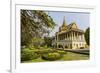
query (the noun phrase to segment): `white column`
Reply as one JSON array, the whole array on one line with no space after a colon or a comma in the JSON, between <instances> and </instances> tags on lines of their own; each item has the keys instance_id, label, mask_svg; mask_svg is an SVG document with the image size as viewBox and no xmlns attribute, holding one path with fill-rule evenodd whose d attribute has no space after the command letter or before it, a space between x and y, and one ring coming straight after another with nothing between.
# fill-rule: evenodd
<instances>
[{"instance_id":1,"label":"white column","mask_svg":"<svg viewBox=\"0 0 100 73\"><path fill-rule=\"evenodd\" d=\"M71 32L70 34L70 41L71 39Z\"/></svg>"},{"instance_id":2,"label":"white column","mask_svg":"<svg viewBox=\"0 0 100 73\"><path fill-rule=\"evenodd\" d=\"M69 39L69 32L68 34L68 41Z\"/></svg>"},{"instance_id":3,"label":"white column","mask_svg":"<svg viewBox=\"0 0 100 73\"><path fill-rule=\"evenodd\" d=\"M67 32L66 34L66 41L67 39Z\"/></svg>"},{"instance_id":4,"label":"white column","mask_svg":"<svg viewBox=\"0 0 100 73\"><path fill-rule=\"evenodd\" d=\"M65 35L63 33L63 40L65 40Z\"/></svg>"},{"instance_id":5,"label":"white column","mask_svg":"<svg viewBox=\"0 0 100 73\"><path fill-rule=\"evenodd\" d=\"M65 37L65 41L66 39L66 33L64 35Z\"/></svg>"},{"instance_id":6,"label":"white column","mask_svg":"<svg viewBox=\"0 0 100 73\"><path fill-rule=\"evenodd\" d=\"M73 39L73 31L72 33L72 41Z\"/></svg>"},{"instance_id":7,"label":"white column","mask_svg":"<svg viewBox=\"0 0 100 73\"><path fill-rule=\"evenodd\" d=\"M67 36L65 33L65 38L66 40Z\"/></svg>"},{"instance_id":8,"label":"white column","mask_svg":"<svg viewBox=\"0 0 100 73\"><path fill-rule=\"evenodd\" d=\"M67 39L67 33L65 35L66 37L66 41Z\"/></svg>"},{"instance_id":9,"label":"white column","mask_svg":"<svg viewBox=\"0 0 100 73\"><path fill-rule=\"evenodd\" d=\"M73 36L74 35L73 37L75 41L75 32L73 32Z\"/></svg>"},{"instance_id":10,"label":"white column","mask_svg":"<svg viewBox=\"0 0 100 73\"><path fill-rule=\"evenodd\" d=\"M82 38L83 35L81 35L81 40L83 40L83 36Z\"/></svg>"},{"instance_id":11,"label":"white column","mask_svg":"<svg viewBox=\"0 0 100 73\"><path fill-rule=\"evenodd\" d=\"M61 33L61 40L63 40L63 35Z\"/></svg>"},{"instance_id":12,"label":"white column","mask_svg":"<svg viewBox=\"0 0 100 73\"><path fill-rule=\"evenodd\" d=\"M67 41L68 39L68 32L67 34Z\"/></svg>"},{"instance_id":13,"label":"white column","mask_svg":"<svg viewBox=\"0 0 100 73\"><path fill-rule=\"evenodd\" d=\"M74 32L74 40L76 40L76 36L75 33L77 32Z\"/></svg>"},{"instance_id":14,"label":"white column","mask_svg":"<svg viewBox=\"0 0 100 73\"><path fill-rule=\"evenodd\" d=\"M82 38L84 41L84 35L83 33Z\"/></svg>"},{"instance_id":15,"label":"white column","mask_svg":"<svg viewBox=\"0 0 100 73\"><path fill-rule=\"evenodd\" d=\"M72 38L72 33L70 31L70 41Z\"/></svg>"},{"instance_id":16,"label":"white column","mask_svg":"<svg viewBox=\"0 0 100 73\"><path fill-rule=\"evenodd\" d=\"M78 31L77 34L77 42L79 40L78 35Z\"/></svg>"},{"instance_id":17,"label":"white column","mask_svg":"<svg viewBox=\"0 0 100 73\"><path fill-rule=\"evenodd\" d=\"M79 35L79 39L81 42L81 35Z\"/></svg>"},{"instance_id":18,"label":"white column","mask_svg":"<svg viewBox=\"0 0 100 73\"><path fill-rule=\"evenodd\" d=\"M65 40L65 35L63 33L63 40Z\"/></svg>"},{"instance_id":19,"label":"white column","mask_svg":"<svg viewBox=\"0 0 100 73\"><path fill-rule=\"evenodd\" d=\"M80 36L80 40L82 41L82 33Z\"/></svg>"},{"instance_id":20,"label":"white column","mask_svg":"<svg viewBox=\"0 0 100 73\"><path fill-rule=\"evenodd\" d=\"M69 41L69 34L68 32L67 35L68 37L67 37Z\"/></svg>"},{"instance_id":21,"label":"white column","mask_svg":"<svg viewBox=\"0 0 100 73\"><path fill-rule=\"evenodd\" d=\"M63 33L63 40L65 40L65 35Z\"/></svg>"}]
</instances>

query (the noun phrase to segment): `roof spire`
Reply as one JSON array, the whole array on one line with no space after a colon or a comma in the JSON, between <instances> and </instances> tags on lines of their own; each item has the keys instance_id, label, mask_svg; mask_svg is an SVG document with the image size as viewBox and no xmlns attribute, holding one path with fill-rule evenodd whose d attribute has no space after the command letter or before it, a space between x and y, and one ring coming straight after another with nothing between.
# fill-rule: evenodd
<instances>
[{"instance_id":1,"label":"roof spire","mask_svg":"<svg viewBox=\"0 0 100 73\"><path fill-rule=\"evenodd\" d=\"M65 16L64 15L63 24L62 26L66 26Z\"/></svg>"}]
</instances>

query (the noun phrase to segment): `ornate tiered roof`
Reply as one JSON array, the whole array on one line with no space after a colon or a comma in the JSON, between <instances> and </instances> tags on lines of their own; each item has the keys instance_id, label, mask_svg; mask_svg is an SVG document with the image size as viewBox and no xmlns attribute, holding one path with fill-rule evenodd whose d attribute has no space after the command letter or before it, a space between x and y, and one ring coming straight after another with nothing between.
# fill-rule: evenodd
<instances>
[{"instance_id":1,"label":"ornate tiered roof","mask_svg":"<svg viewBox=\"0 0 100 73\"><path fill-rule=\"evenodd\" d=\"M66 31L67 29L67 25L65 19L65 17L64 17L62 26L59 28L60 33L62 31Z\"/></svg>"},{"instance_id":2,"label":"ornate tiered roof","mask_svg":"<svg viewBox=\"0 0 100 73\"><path fill-rule=\"evenodd\" d=\"M82 33L84 33L84 31L78 28L77 24L75 23L77 22L72 22L71 24L67 25L65 19L65 17L64 17L62 26L59 28L59 33L58 31L59 35L61 33L69 32L70 31L74 31Z\"/></svg>"}]
</instances>

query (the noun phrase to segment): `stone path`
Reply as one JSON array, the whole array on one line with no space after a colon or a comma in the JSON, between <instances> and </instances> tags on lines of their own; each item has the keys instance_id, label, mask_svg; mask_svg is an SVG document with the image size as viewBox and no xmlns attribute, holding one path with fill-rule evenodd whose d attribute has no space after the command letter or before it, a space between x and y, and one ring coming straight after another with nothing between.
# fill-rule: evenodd
<instances>
[{"instance_id":1,"label":"stone path","mask_svg":"<svg viewBox=\"0 0 100 73\"><path fill-rule=\"evenodd\" d=\"M90 54L90 50L88 49L76 49L78 50L74 49L68 49L64 50L67 51L77 53L88 55Z\"/></svg>"}]
</instances>

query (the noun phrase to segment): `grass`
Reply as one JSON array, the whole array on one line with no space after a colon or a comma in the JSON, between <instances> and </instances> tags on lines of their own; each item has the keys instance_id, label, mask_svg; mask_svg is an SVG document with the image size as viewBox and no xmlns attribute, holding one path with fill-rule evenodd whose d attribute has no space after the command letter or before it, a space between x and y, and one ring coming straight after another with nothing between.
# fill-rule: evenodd
<instances>
[{"instance_id":1,"label":"grass","mask_svg":"<svg viewBox=\"0 0 100 73\"><path fill-rule=\"evenodd\" d=\"M41 57L38 58L33 60L25 61L21 62L23 63L27 63L36 62L45 62L46 60L41 59Z\"/></svg>"},{"instance_id":2,"label":"grass","mask_svg":"<svg viewBox=\"0 0 100 73\"><path fill-rule=\"evenodd\" d=\"M88 60L89 59L89 55L79 54L70 52L66 52L61 59L55 61L66 61L79 60ZM39 58L32 60L28 61L24 61L21 63L25 63L38 62L46 62L48 61L44 60L40 57Z\"/></svg>"},{"instance_id":3,"label":"grass","mask_svg":"<svg viewBox=\"0 0 100 73\"><path fill-rule=\"evenodd\" d=\"M67 52L67 53L63 55L63 57L59 60L65 61L78 60L88 60L89 59L89 55L80 54L69 52Z\"/></svg>"}]
</instances>

